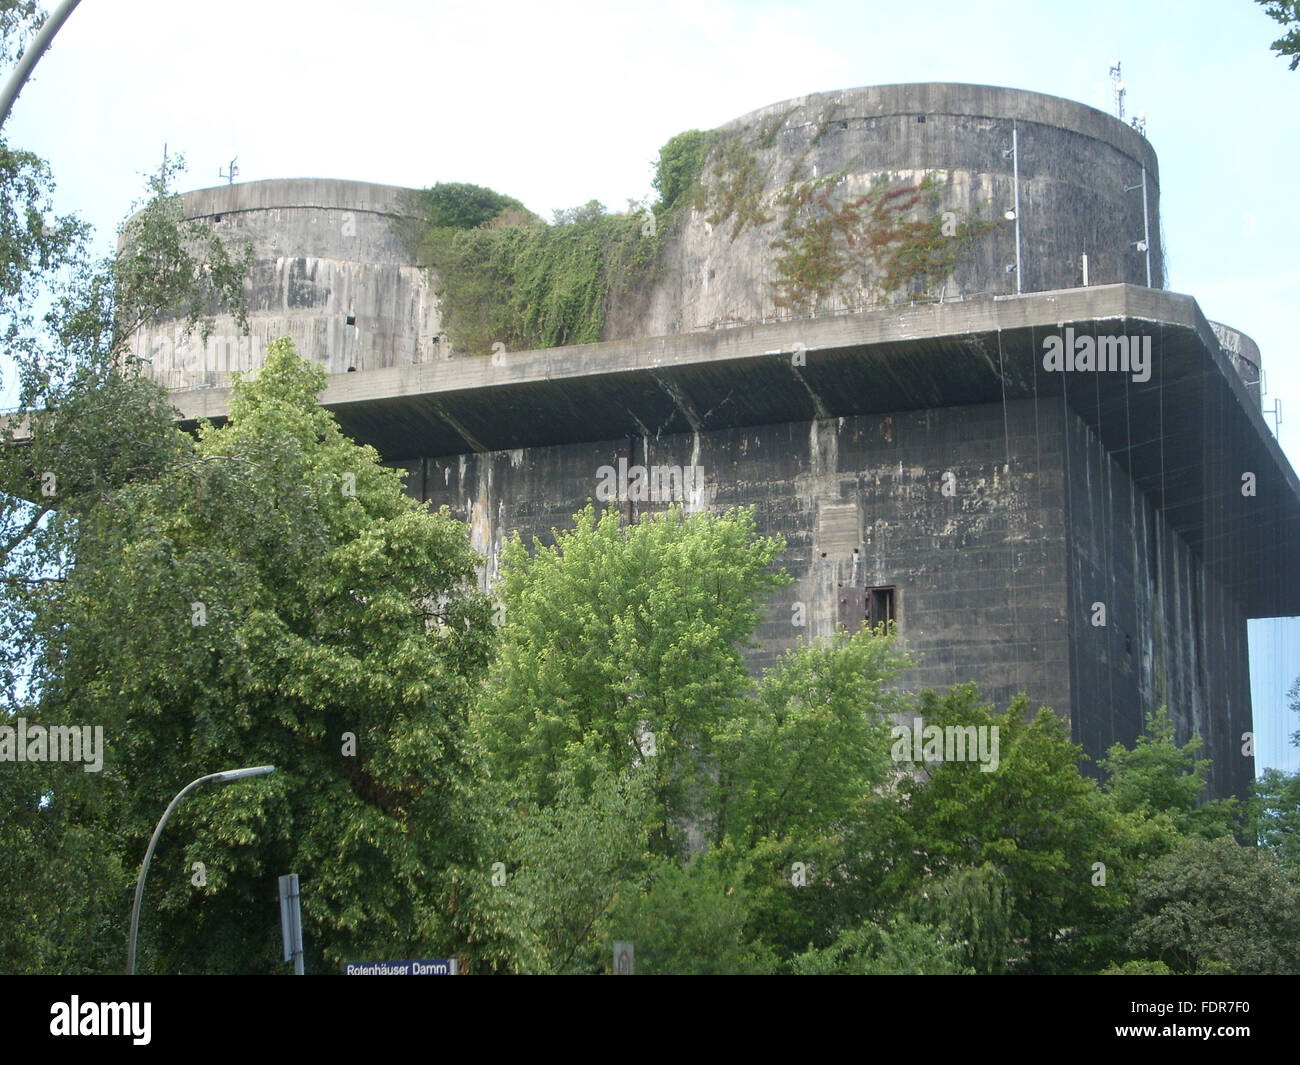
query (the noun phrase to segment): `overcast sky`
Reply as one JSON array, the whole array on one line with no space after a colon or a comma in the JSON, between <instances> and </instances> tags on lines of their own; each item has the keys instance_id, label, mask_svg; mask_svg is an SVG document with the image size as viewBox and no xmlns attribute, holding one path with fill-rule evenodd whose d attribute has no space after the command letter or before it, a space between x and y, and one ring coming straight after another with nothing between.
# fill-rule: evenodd
<instances>
[{"instance_id":1,"label":"overcast sky","mask_svg":"<svg viewBox=\"0 0 1300 1065\"><path fill-rule=\"evenodd\" d=\"M1230 323L1260 343L1267 380L1266 408L1283 400L1282 444L1295 466L1300 455L1300 363L1293 357L1300 316L1300 190L1300 76L1268 48L1281 31L1252 0L1117 0L1064 4L1029 0L755 3L682 0L628 4L497 0L473 3L313 0L82 0L23 93L5 129L8 141L51 161L62 210L75 210L98 227L104 251L166 147L189 160L183 190L220 183L219 171L238 155L239 181L306 176L344 178L420 187L440 181L473 181L515 196L540 215L595 198L614 209L647 195L658 146L684 128L710 128L759 107L810 92L897 82L948 81L999 85L1047 93L1111 110L1109 63L1121 59L1129 112L1146 111L1148 135L1160 159L1162 217L1170 288L1193 295L1209 318ZM1300 763L1282 738L1300 724L1285 714L1282 694L1300 672L1300 622L1252 624L1252 669L1262 764Z\"/></svg>"}]
</instances>

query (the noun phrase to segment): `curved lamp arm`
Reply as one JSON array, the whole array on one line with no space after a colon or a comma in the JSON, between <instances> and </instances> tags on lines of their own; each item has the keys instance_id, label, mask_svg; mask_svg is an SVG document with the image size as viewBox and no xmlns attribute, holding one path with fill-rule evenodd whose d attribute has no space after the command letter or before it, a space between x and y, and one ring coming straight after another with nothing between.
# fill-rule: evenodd
<instances>
[{"instance_id":1,"label":"curved lamp arm","mask_svg":"<svg viewBox=\"0 0 1300 1065\"><path fill-rule=\"evenodd\" d=\"M47 49L53 38L81 0L65 0L62 4L49 16L29 48L25 50L22 57L6 85L0 98L0 128L4 124L16 99L40 58Z\"/></svg>"},{"instance_id":2,"label":"curved lamp arm","mask_svg":"<svg viewBox=\"0 0 1300 1065\"><path fill-rule=\"evenodd\" d=\"M144 857L135 893L128 943L127 975L135 975L136 942L141 902L149 864L166 822L185 795L207 781L227 782L248 777L266 775L274 771L274 766L266 765L221 772L200 777L185 786L172 800L164 812L153 834Z\"/></svg>"}]
</instances>

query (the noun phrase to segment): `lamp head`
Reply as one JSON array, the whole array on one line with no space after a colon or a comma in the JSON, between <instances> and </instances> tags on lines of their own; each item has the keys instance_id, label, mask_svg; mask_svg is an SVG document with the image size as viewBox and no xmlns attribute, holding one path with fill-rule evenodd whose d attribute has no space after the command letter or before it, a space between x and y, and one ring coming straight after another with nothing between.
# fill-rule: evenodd
<instances>
[{"instance_id":1,"label":"lamp head","mask_svg":"<svg viewBox=\"0 0 1300 1065\"><path fill-rule=\"evenodd\" d=\"M261 766L244 768L220 773L216 778L221 782L227 782L248 777L268 775L276 768L272 765Z\"/></svg>"}]
</instances>

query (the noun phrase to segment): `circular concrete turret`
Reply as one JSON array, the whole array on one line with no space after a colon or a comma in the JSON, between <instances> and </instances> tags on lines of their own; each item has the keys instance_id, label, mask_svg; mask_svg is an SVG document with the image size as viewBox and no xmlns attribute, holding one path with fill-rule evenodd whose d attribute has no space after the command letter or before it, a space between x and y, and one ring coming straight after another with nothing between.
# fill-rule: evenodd
<instances>
[{"instance_id":1,"label":"circular concrete turret","mask_svg":"<svg viewBox=\"0 0 1300 1065\"><path fill-rule=\"evenodd\" d=\"M251 335L241 335L231 315L217 316L215 331L204 346L197 332L184 339L174 323L162 322L141 330L133 342L136 355L152 360L151 375L170 389L228 385L228 372L260 367L269 341L290 335L300 355L335 373L417 363L437 357L438 316L428 273L413 264L393 222L409 216L412 190L352 181L293 179L226 185L183 194L184 216L204 221L232 245L251 241L255 258L246 289Z\"/></svg>"},{"instance_id":2,"label":"circular concrete turret","mask_svg":"<svg viewBox=\"0 0 1300 1065\"><path fill-rule=\"evenodd\" d=\"M1149 242L1151 286L1163 287L1157 159L1147 139L1122 121L1086 105L1033 92L963 84L903 84L821 93L766 106L716 129L701 176L705 198L665 243L661 280L642 305L629 309L628 320L614 319L610 336L651 335L758 319L791 311L782 305L781 241L791 242L790 205L804 191L826 195L825 208L841 210L872 191L914 189L928 178L930 189L907 217L944 219L949 232L965 223L978 226L950 274L930 283L883 292L879 280L847 273L834 295L804 301L803 312L871 306L916 299L989 297L1016 293L1015 171L1019 176L1021 290L1025 293L1084 285L1084 255L1088 284L1147 284L1147 249L1138 245ZM860 239L853 250L866 274L867 242ZM794 222L815 220L818 208L804 205ZM1147 225L1142 216L1145 170Z\"/></svg>"},{"instance_id":3,"label":"circular concrete turret","mask_svg":"<svg viewBox=\"0 0 1300 1065\"><path fill-rule=\"evenodd\" d=\"M1095 108L1038 93L960 84L914 84L871 87L810 95L762 108L712 131L694 200L660 230L658 267L648 283L631 286L607 309L602 339L647 337L778 317L932 300L992 298L1037 291L1121 282L1144 285L1163 286L1158 170L1154 150L1139 132ZM252 336L241 337L229 315L220 318L206 346L167 323L140 330L135 350L170 389L225 385L230 371L256 368L270 340L289 334L302 355L336 373L426 362L447 357L432 278L413 261L394 223L414 214L414 190L356 182L306 179L256 182L200 190L183 196L185 215L207 221L225 238L252 241L255 258L248 294ZM938 259L940 269L882 271L890 225L911 235L893 248L896 263ZM871 214L883 196L905 210ZM1019 198L1019 257L1014 209Z\"/></svg>"}]
</instances>

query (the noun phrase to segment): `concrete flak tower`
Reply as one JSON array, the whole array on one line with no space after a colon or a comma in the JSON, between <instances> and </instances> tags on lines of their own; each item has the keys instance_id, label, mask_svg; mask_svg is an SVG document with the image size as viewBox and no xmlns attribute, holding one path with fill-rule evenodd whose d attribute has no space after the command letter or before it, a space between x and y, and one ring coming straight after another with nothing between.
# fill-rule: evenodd
<instances>
[{"instance_id":1,"label":"concrete flak tower","mask_svg":"<svg viewBox=\"0 0 1300 1065\"><path fill-rule=\"evenodd\" d=\"M532 350L452 353L431 278L415 264L400 231L414 210L407 190L349 182L264 182L188 194L185 211L254 244L249 340L223 318L211 344L177 343L169 325L143 330L136 340L189 422L228 413L228 370L256 368L269 339L288 333L304 356L332 371L321 399L348 433L406 471L408 492L464 520L490 585L505 537L545 540L602 491L610 470L642 469L671 499L620 489L615 502L628 521L677 501L694 510L753 505L760 534L783 536L792 584L773 597L748 660L756 670L799 641L889 621L918 664L903 681L912 688L970 682L1000 708L1021 693L1061 714L1094 765L1114 742L1133 744L1150 710L1169 707L1180 742L1199 734L1212 761L1212 793L1245 795L1255 770L1241 738L1252 729L1246 619L1300 615L1300 482L1261 416L1259 349L1239 330L1208 321L1192 298L1165 291L1157 159L1147 139L1112 115L1042 94L968 85L917 84L846 90L777 103L695 138L697 171L659 221L652 272L606 308L599 342Z\"/></svg>"}]
</instances>

